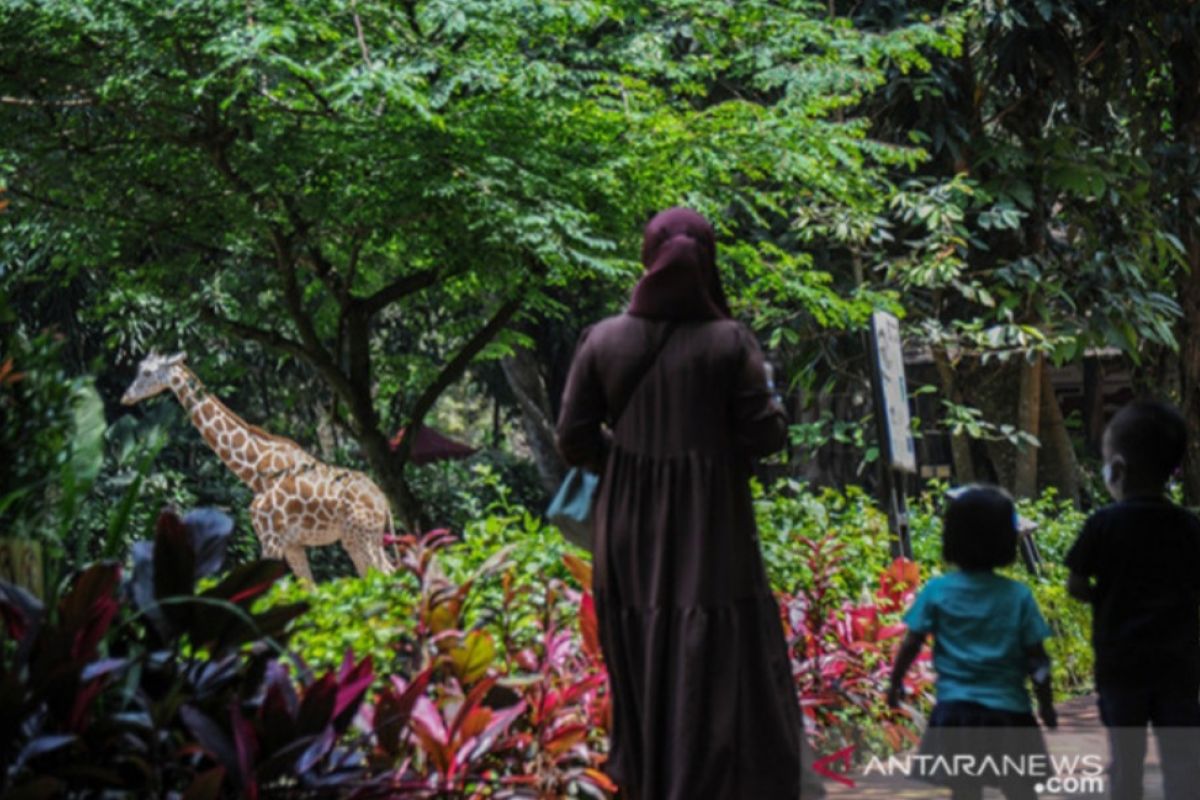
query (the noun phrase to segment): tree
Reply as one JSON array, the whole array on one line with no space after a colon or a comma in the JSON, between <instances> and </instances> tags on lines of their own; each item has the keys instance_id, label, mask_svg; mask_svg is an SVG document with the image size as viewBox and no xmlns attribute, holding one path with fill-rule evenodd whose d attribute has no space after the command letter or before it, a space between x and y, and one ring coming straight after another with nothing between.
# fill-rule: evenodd
<instances>
[{"instance_id":1,"label":"tree","mask_svg":"<svg viewBox=\"0 0 1200 800\"><path fill-rule=\"evenodd\" d=\"M859 218L878 202L881 169L918 162L919 150L868 141L865 124L840 113L882 82L885 69L920 67L919 46L953 47L935 26L916 24L888 36L865 36L803 2L476 0L345 0L323 5L221 1L196 5L6 0L0 4L0 93L4 101L2 170L14 207L2 224L10 280L89 275L104 294L94 305L112 308L121 296L156 297L172 325L179 318L297 359L325 386L335 418L347 427L402 516L419 525L420 504L405 479L406 445L392 453L387 441L399 426L414 432L441 396L476 360L502 356L524 340L511 329L517 319L568 313L554 289L581 281L628 282L635 235L650 211L684 201L723 219L725 234L786 223L798 198L816 219ZM843 302L806 260L761 236L728 251L730 269L744 281L742 307L765 315L764 302L787 300L830 317L846 316Z\"/></svg>"},{"instance_id":2,"label":"tree","mask_svg":"<svg viewBox=\"0 0 1200 800\"><path fill-rule=\"evenodd\" d=\"M1182 249L1162 218L1163 200L1153 186L1163 173L1152 167L1129 103L1097 77L1096 19L1124 19L1126 13L1111 14L1108 3L967 3L962 47L958 58L937 58L929 74L893 81L883 99L883 135L905 138L920 130L933 155L920 185L943 183L942 198L926 190L914 200L901 198L909 225L902 237L926 236L936 243L934 259L893 261L892 275L906 291L908 308L938 359L946 399L979 406L1003 435L993 436L988 448L995 473L1021 495L1034 493L1039 472L1072 494L1076 471L1060 407L1046 387L1047 361L1059 364L1081 359L1089 346L1117 346L1136 361L1147 347L1175 349L1178 306L1170 296ZM905 24L907 16L938 11L942 3L875 2L861 8L860 24L883 27ZM1039 470L1037 438L1054 453L1047 470ZM956 442L956 462L968 460L964 441Z\"/></svg>"}]
</instances>

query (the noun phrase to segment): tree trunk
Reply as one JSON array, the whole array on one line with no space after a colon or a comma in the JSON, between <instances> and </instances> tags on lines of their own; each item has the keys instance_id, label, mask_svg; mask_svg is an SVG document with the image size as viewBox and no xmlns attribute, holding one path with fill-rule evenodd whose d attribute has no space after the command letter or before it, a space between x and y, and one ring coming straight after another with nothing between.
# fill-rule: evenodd
<instances>
[{"instance_id":1,"label":"tree trunk","mask_svg":"<svg viewBox=\"0 0 1200 800\"><path fill-rule=\"evenodd\" d=\"M956 480L960 485L977 482L976 472L972 456L969 437L964 434L950 434L952 460ZM955 378L954 369L944 348L934 347L933 352L934 362L941 382L943 395L955 404L962 405L963 399Z\"/></svg>"},{"instance_id":2,"label":"tree trunk","mask_svg":"<svg viewBox=\"0 0 1200 800\"><path fill-rule=\"evenodd\" d=\"M397 530L420 534L431 527L431 521L424 512L423 506L404 476L404 463L392 450L389 440L376 429L355 431L355 437L359 443L380 487L386 494L396 515L395 526Z\"/></svg>"},{"instance_id":3,"label":"tree trunk","mask_svg":"<svg viewBox=\"0 0 1200 800\"><path fill-rule=\"evenodd\" d=\"M1041 405L1038 437L1041 444L1041 484L1058 487L1060 496L1070 499L1077 507L1080 501L1079 470L1075 452L1056 393L1053 388L1049 363L1043 357L1041 369Z\"/></svg>"},{"instance_id":4,"label":"tree trunk","mask_svg":"<svg viewBox=\"0 0 1200 800\"><path fill-rule=\"evenodd\" d=\"M993 360L987 364L977 361L972 363L965 375L960 375L959 385L966 402L979 410L984 420L993 425L1010 425L1016 427L1020 393L1020 362L1011 360L1003 361ZM972 441L972 448L977 477L1011 489L1014 485L1018 450L1009 440L991 435L981 442Z\"/></svg>"},{"instance_id":5,"label":"tree trunk","mask_svg":"<svg viewBox=\"0 0 1200 800\"><path fill-rule=\"evenodd\" d=\"M1034 437L1038 435L1041 406L1043 363L1044 357L1039 354L1033 360L1023 359L1020 363L1020 390L1017 407L1017 429ZM1013 478L1013 493L1019 497L1034 497L1037 493L1037 480L1038 446L1025 444L1018 447Z\"/></svg>"},{"instance_id":6,"label":"tree trunk","mask_svg":"<svg viewBox=\"0 0 1200 800\"><path fill-rule=\"evenodd\" d=\"M543 485L548 493L554 493L562 482L566 469L557 450L555 431L545 386L534 353L524 348L516 350L512 356L502 359L501 366L506 379L518 401L522 424Z\"/></svg>"}]
</instances>

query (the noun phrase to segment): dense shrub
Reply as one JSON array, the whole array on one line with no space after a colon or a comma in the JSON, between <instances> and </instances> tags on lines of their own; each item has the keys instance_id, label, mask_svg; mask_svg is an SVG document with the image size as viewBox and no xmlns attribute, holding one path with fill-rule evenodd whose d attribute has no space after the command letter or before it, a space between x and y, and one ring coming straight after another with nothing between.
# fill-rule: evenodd
<instances>
[{"instance_id":1,"label":"dense shrub","mask_svg":"<svg viewBox=\"0 0 1200 800\"><path fill-rule=\"evenodd\" d=\"M278 796L331 793L358 785L365 774L361 759L334 744L348 729L371 681L371 662L347 660L343 667L318 679L293 680L279 667L288 623L305 610L301 603L253 610L251 606L286 570L279 562L257 561L237 567L200 592L195 583L218 570L232 525L223 515L161 516L155 540L138 545L132 577L123 583L119 565L102 561L78 573L51 611L14 586L0 586L0 613L6 626L0 648L0 786L7 796L168 796L181 791L194 798Z\"/></svg>"},{"instance_id":2,"label":"dense shrub","mask_svg":"<svg viewBox=\"0 0 1200 800\"><path fill-rule=\"evenodd\" d=\"M944 487L935 485L911 506L916 563L891 563L886 518L862 490L811 492L799 484L785 483L768 492L757 490L758 523L769 576L779 596L793 653L798 692L813 734L825 752L833 745L853 743L865 751L887 750L911 740L933 697L928 652L910 676L911 700L906 712L888 712L883 700L893 653L902 630L899 620L919 582L941 572L939 511ZM478 473L495 498L458 538L439 534L435 568L450 584L471 587L463 594L459 613L464 630L484 632L494 641L500 673L512 668L512 657L538 640L549 618L564 630L573 630L578 609L560 590L567 578L563 557L578 552L513 498L489 471ZM411 674L419 646L420 582L407 570L396 576L341 579L323 584L312 592L292 582L278 596L290 600L307 599L313 609L293 626L293 645L311 668L335 668L347 648L371 656L382 674ZM1005 572L1031 586L1055 633L1050 645L1059 697L1080 692L1090 686L1091 652L1088 643L1089 609L1065 597L1063 570L1057 564L1082 522L1081 514L1050 494L1035 502L1021 502L1021 513L1039 524L1037 537L1045 558L1040 578L1017 564Z\"/></svg>"},{"instance_id":3,"label":"dense shrub","mask_svg":"<svg viewBox=\"0 0 1200 800\"><path fill-rule=\"evenodd\" d=\"M313 609L292 628L301 670L324 670L349 648L369 655L377 666L379 694L368 715L375 728L370 760L386 777L389 792L429 792L448 797L473 797L486 790L497 796L532 797L603 796L613 788L597 769L604 753L607 710L606 678L595 633L595 619L589 590L591 578L588 562L571 555L559 556L556 569L535 573L528 566L548 557L533 537L520 547L499 546L478 562L479 547L456 541L448 531L436 530L421 537L401 536L394 543L398 574L339 579L315 588L294 582L280 587L272 600L308 597ZM498 527L513 521L499 516L477 533L494 536ZM532 535L557 536L550 530L533 527Z\"/></svg>"},{"instance_id":4,"label":"dense shrub","mask_svg":"<svg viewBox=\"0 0 1200 800\"><path fill-rule=\"evenodd\" d=\"M597 639L588 561L484 470L477 475L493 498L459 536L444 530L394 537L391 550L397 574L330 580L313 587L298 583L274 562L251 562L196 582L213 571L233 537L222 517L161 518L154 549L138 545L132 578L119 590L117 566L100 564L82 573L51 615L11 586L0 602L9 637L0 648L0 722L10 732L3 787L41 796L78 790L89 780L117 791L189 791L193 797L323 795L453 797L603 797L614 789L599 770L607 747L607 681ZM798 695L813 740L822 753L853 743L862 753L887 751L913 742L932 698L932 672L927 653L909 675L909 703L896 713L883 703L893 652L904 629L899 619L923 580L941 570L938 513L942 487L935 486L911 507L916 562L889 560L885 518L862 491L812 493L798 484L756 494L761 536L793 661ZM1091 679L1086 607L1065 599L1060 559L1082 520L1080 514L1050 495L1020 507L1036 523L1045 561L1040 578L1015 565L1008 573L1031 584L1056 634L1051 643L1060 695L1085 688Z\"/></svg>"},{"instance_id":5,"label":"dense shrub","mask_svg":"<svg viewBox=\"0 0 1200 800\"><path fill-rule=\"evenodd\" d=\"M263 598L287 569L279 562L256 561L217 577L233 524L221 514L161 516L154 544L138 544L132 578L122 584L118 565L101 562L81 572L51 613L15 586L0 585L0 615L7 634L0 643L0 791L33 798L105 792L153 797L182 792L189 798L246 797L603 797L614 788L596 768L602 752L607 699L589 592L552 580L536 640L507 642L483 628L461 628L474 583L508 568L502 551L459 584L447 578L437 556L450 538L442 532L396 542L404 580L414 582L410 636L394 638L383 678L372 656L344 652L339 663L326 670L295 662L286 649L289 623L305 612L307 605ZM502 576L502 617L526 590ZM591 585L587 563L571 558L565 566L580 585ZM574 608L582 633L564 627L554 611L566 604Z\"/></svg>"}]
</instances>

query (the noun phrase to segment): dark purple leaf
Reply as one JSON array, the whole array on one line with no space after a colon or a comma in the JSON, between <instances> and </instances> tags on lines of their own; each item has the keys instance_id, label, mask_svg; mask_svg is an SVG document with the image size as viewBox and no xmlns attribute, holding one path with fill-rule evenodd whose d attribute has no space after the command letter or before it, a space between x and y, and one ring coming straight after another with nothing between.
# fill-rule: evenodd
<instances>
[{"instance_id":1,"label":"dark purple leaf","mask_svg":"<svg viewBox=\"0 0 1200 800\"><path fill-rule=\"evenodd\" d=\"M197 579L214 575L221 567L225 558L227 545L233 530L233 521L231 517L214 509L197 509L187 513L182 521L187 531L195 558L195 575Z\"/></svg>"},{"instance_id":2,"label":"dark purple leaf","mask_svg":"<svg viewBox=\"0 0 1200 800\"><path fill-rule=\"evenodd\" d=\"M76 741L77 737L73 735L43 735L30 740L22 749L18 755L14 765L14 771L19 773L22 768L26 763L39 757L59 750Z\"/></svg>"},{"instance_id":3,"label":"dark purple leaf","mask_svg":"<svg viewBox=\"0 0 1200 800\"><path fill-rule=\"evenodd\" d=\"M189 705L180 706L179 714L185 726L203 749L231 774L239 775L238 757L233 742L214 720L199 710Z\"/></svg>"},{"instance_id":4,"label":"dark purple leaf","mask_svg":"<svg viewBox=\"0 0 1200 800\"><path fill-rule=\"evenodd\" d=\"M193 683L197 697L201 698L218 693L228 686L244 679L241 673L242 665L241 653L231 653L199 664L195 669Z\"/></svg>"},{"instance_id":5,"label":"dark purple leaf","mask_svg":"<svg viewBox=\"0 0 1200 800\"><path fill-rule=\"evenodd\" d=\"M114 617L118 607L114 596L120 580L120 567L112 563L98 563L89 567L79 574L71 588L58 604L58 630L67 643L67 652L53 655L84 661L89 660Z\"/></svg>"},{"instance_id":6,"label":"dark purple leaf","mask_svg":"<svg viewBox=\"0 0 1200 800\"><path fill-rule=\"evenodd\" d=\"M374 720L377 738L385 751L394 756L399 754L402 744L402 737L411 717L417 699L422 696L433 674L434 666L431 665L420 673L408 684L404 685L400 679L393 677L393 687L383 692L376 705Z\"/></svg>"},{"instance_id":7,"label":"dark purple leaf","mask_svg":"<svg viewBox=\"0 0 1200 800\"><path fill-rule=\"evenodd\" d=\"M254 769L257 758L258 748L258 742L252 723L242 715L236 701L231 704L230 713L231 724L234 734L234 741L243 793L252 800L257 797L257 783L255 779Z\"/></svg>"},{"instance_id":8,"label":"dark purple leaf","mask_svg":"<svg viewBox=\"0 0 1200 800\"><path fill-rule=\"evenodd\" d=\"M331 750L336 740L336 733L333 726L327 726L321 733L317 735L296 761L295 768L296 773L302 777L316 766Z\"/></svg>"},{"instance_id":9,"label":"dark purple leaf","mask_svg":"<svg viewBox=\"0 0 1200 800\"><path fill-rule=\"evenodd\" d=\"M263 559L251 562L236 567L216 586L204 592L202 596L223 599L239 605L248 606L250 602L270 589L287 571L286 564L280 561Z\"/></svg>"},{"instance_id":10,"label":"dark purple leaf","mask_svg":"<svg viewBox=\"0 0 1200 800\"><path fill-rule=\"evenodd\" d=\"M343 669L339 677L340 684L338 688L333 712L335 725L340 733L349 725L363 697L374 681L372 658L368 656L350 670ZM349 651L347 655L348 660L350 655Z\"/></svg>"},{"instance_id":11,"label":"dark purple leaf","mask_svg":"<svg viewBox=\"0 0 1200 800\"><path fill-rule=\"evenodd\" d=\"M333 714L337 699L337 679L335 673L331 672L309 686L303 695L297 719L297 736L312 736L317 734L332 722Z\"/></svg>"},{"instance_id":12,"label":"dark purple leaf","mask_svg":"<svg viewBox=\"0 0 1200 800\"><path fill-rule=\"evenodd\" d=\"M149 618L162 639L169 638L169 626L162 608L156 605L154 586L154 546L152 542L143 540L134 543L132 547L133 567L132 579L129 585L129 592L135 606Z\"/></svg>"},{"instance_id":13,"label":"dark purple leaf","mask_svg":"<svg viewBox=\"0 0 1200 800\"><path fill-rule=\"evenodd\" d=\"M508 728L526 709L526 703L522 701L516 705L494 713L488 725L479 736L476 743L468 757L468 761L474 761L488 754L498 738L504 734Z\"/></svg>"},{"instance_id":14,"label":"dark purple leaf","mask_svg":"<svg viewBox=\"0 0 1200 800\"><path fill-rule=\"evenodd\" d=\"M38 599L22 587L0 580L0 614L3 618L9 636L16 640L21 640L28 634L35 633L44 615L44 606Z\"/></svg>"},{"instance_id":15,"label":"dark purple leaf","mask_svg":"<svg viewBox=\"0 0 1200 800\"><path fill-rule=\"evenodd\" d=\"M81 672L80 680L86 682L107 675L124 668L128 665L128 660L123 658L108 658L89 663Z\"/></svg>"},{"instance_id":16,"label":"dark purple leaf","mask_svg":"<svg viewBox=\"0 0 1200 800\"><path fill-rule=\"evenodd\" d=\"M263 752L269 754L275 754L295 737L295 718L300 705L286 668L276 660L267 665L263 700L259 708L259 717L261 725Z\"/></svg>"}]
</instances>

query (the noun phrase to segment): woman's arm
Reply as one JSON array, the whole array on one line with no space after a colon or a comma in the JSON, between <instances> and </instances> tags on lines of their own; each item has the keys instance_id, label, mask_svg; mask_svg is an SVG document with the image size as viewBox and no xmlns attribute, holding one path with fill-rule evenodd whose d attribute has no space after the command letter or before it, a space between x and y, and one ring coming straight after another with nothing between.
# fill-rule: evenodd
<instances>
[{"instance_id":1,"label":"woman's arm","mask_svg":"<svg viewBox=\"0 0 1200 800\"><path fill-rule=\"evenodd\" d=\"M909 630L898 649L891 677L887 701L890 708L898 708L903 695L903 679L920 652L926 638L926 634Z\"/></svg>"},{"instance_id":2,"label":"woman's arm","mask_svg":"<svg viewBox=\"0 0 1200 800\"><path fill-rule=\"evenodd\" d=\"M734 435L739 448L753 458L763 457L784 448L787 441L787 425L785 412L771 385L770 377L762 351L754 337L745 328L739 327L739 336L742 353L741 367L737 379L733 401Z\"/></svg>"},{"instance_id":3,"label":"woman's arm","mask_svg":"<svg viewBox=\"0 0 1200 800\"><path fill-rule=\"evenodd\" d=\"M584 466L597 473L601 472L609 451L609 434L601 428L607 412L605 395L597 374L593 353L586 343L592 328L588 328L581 334L566 382L556 433L558 450L569 466Z\"/></svg>"}]
</instances>

